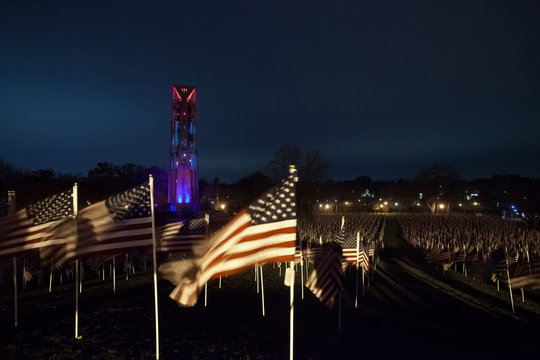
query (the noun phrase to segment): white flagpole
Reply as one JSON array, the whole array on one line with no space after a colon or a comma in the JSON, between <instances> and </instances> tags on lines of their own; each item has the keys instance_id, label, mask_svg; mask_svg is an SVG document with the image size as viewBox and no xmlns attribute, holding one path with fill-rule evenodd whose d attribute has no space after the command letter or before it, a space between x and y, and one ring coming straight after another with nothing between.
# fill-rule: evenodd
<instances>
[{"instance_id":1,"label":"white flagpole","mask_svg":"<svg viewBox=\"0 0 540 360\"><path fill-rule=\"evenodd\" d=\"M507 248L505 248L505 253L506 271L508 284L508 288L509 288L511 302L512 312L515 313L513 297L511 282L510 276L509 273L508 254Z\"/></svg>"},{"instance_id":2,"label":"white flagpole","mask_svg":"<svg viewBox=\"0 0 540 360\"><path fill-rule=\"evenodd\" d=\"M82 262L79 263L80 269L79 287L79 292L82 293L82 285L84 277L84 267Z\"/></svg>"},{"instance_id":3,"label":"white flagpole","mask_svg":"<svg viewBox=\"0 0 540 360\"><path fill-rule=\"evenodd\" d=\"M264 291L263 274L263 268L264 267L260 266L260 275L261 289L262 307L262 312L263 318L265 315L265 308L264 295Z\"/></svg>"},{"instance_id":4,"label":"white flagpole","mask_svg":"<svg viewBox=\"0 0 540 360\"><path fill-rule=\"evenodd\" d=\"M75 339L79 338L78 337L78 318L79 298L79 262L78 258L75 262L76 281L75 284Z\"/></svg>"},{"instance_id":5,"label":"white flagpole","mask_svg":"<svg viewBox=\"0 0 540 360\"><path fill-rule=\"evenodd\" d=\"M359 235L359 231L357 232L356 251L356 271L357 269L356 278L356 291L355 304L355 308L359 307L358 306L358 288L359 268L359 242L360 238Z\"/></svg>"},{"instance_id":6,"label":"white flagpole","mask_svg":"<svg viewBox=\"0 0 540 360\"><path fill-rule=\"evenodd\" d=\"M527 244L526 248L527 264L528 262L529 275L531 275L530 257L529 256L528 246ZM524 295L524 289L522 286L521 290L522 294L522 300L523 304L525 302Z\"/></svg>"},{"instance_id":7,"label":"white flagpole","mask_svg":"<svg viewBox=\"0 0 540 360\"><path fill-rule=\"evenodd\" d=\"M22 271L23 279L23 293L26 288L26 270L26 256L24 257L23 266L23 273Z\"/></svg>"},{"instance_id":8,"label":"white flagpole","mask_svg":"<svg viewBox=\"0 0 540 360\"><path fill-rule=\"evenodd\" d=\"M16 256L13 256L13 270L14 292L14 327L18 327L18 300L17 277L17 260ZM12 215L15 211L15 190L8 190L8 215Z\"/></svg>"},{"instance_id":9,"label":"white flagpole","mask_svg":"<svg viewBox=\"0 0 540 360\"><path fill-rule=\"evenodd\" d=\"M294 302L294 284L295 280L294 267L294 258L290 263L291 274L290 295L290 360L294 360ZM290 165L290 173L292 174L296 172L294 165ZM298 182L298 179L295 175L294 180L296 182Z\"/></svg>"},{"instance_id":10,"label":"white flagpole","mask_svg":"<svg viewBox=\"0 0 540 360\"><path fill-rule=\"evenodd\" d=\"M290 266L292 274L291 278L290 295L290 360L293 360L294 356L293 355L294 333L294 282L295 278L294 273L294 261L290 261Z\"/></svg>"},{"instance_id":11,"label":"white flagpole","mask_svg":"<svg viewBox=\"0 0 540 360\"><path fill-rule=\"evenodd\" d=\"M257 293L258 295L260 291L259 290L259 279L258 266L256 263L255 267L255 271L256 287Z\"/></svg>"},{"instance_id":12,"label":"white flagpole","mask_svg":"<svg viewBox=\"0 0 540 360\"><path fill-rule=\"evenodd\" d=\"M18 298L17 279L17 260L16 256L13 256L13 270L14 290L14 326L18 328L18 301L17 296Z\"/></svg>"},{"instance_id":13,"label":"white flagpole","mask_svg":"<svg viewBox=\"0 0 540 360\"><path fill-rule=\"evenodd\" d=\"M209 214L207 213L205 213L205 233L207 237L209 234ZM208 288L207 287L208 283L205 283L205 293L204 306L207 307Z\"/></svg>"},{"instance_id":14,"label":"white flagpole","mask_svg":"<svg viewBox=\"0 0 540 360\"><path fill-rule=\"evenodd\" d=\"M156 359L159 359L159 337L158 304L157 281L157 263L156 248L157 246L156 241L155 224L154 205L153 182L153 178L151 174L149 176L150 198L150 203L152 222L152 232L153 254L153 269L154 289L155 311L155 324L156 346Z\"/></svg>"},{"instance_id":15,"label":"white flagpole","mask_svg":"<svg viewBox=\"0 0 540 360\"><path fill-rule=\"evenodd\" d=\"M365 295L365 287L364 272L364 267L362 265L362 290L363 295Z\"/></svg>"},{"instance_id":16,"label":"white flagpole","mask_svg":"<svg viewBox=\"0 0 540 360\"><path fill-rule=\"evenodd\" d=\"M302 301L304 298L304 270L303 251L301 246L300 253L300 260L301 278L301 293ZM261 275L262 273L262 268L261 270Z\"/></svg>"},{"instance_id":17,"label":"white flagpole","mask_svg":"<svg viewBox=\"0 0 540 360\"><path fill-rule=\"evenodd\" d=\"M79 261L80 260L76 259L75 266L76 275L75 292L75 339L79 339L78 330L78 323L79 301L79 294L80 290L79 285ZM78 208L78 186L76 182L73 187L73 213L75 220L75 226L77 226ZM77 235L77 227L75 232Z\"/></svg>"},{"instance_id":18,"label":"white flagpole","mask_svg":"<svg viewBox=\"0 0 540 360\"><path fill-rule=\"evenodd\" d=\"M512 312L515 313L514 306L513 296L511 282L509 274L509 272L508 267L506 271L507 274L508 286L510 294L511 304L512 308Z\"/></svg>"},{"instance_id":19,"label":"white flagpole","mask_svg":"<svg viewBox=\"0 0 540 360\"><path fill-rule=\"evenodd\" d=\"M50 274L49 289L49 294L52 290L52 286L53 274L52 275L53 269L53 262L51 258Z\"/></svg>"},{"instance_id":20,"label":"white flagpole","mask_svg":"<svg viewBox=\"0 0 540 360\"><path fill-rule=\"evenodd\" d=\"M112 269L113 287L113 294L117 293L116 292L116 273L115 260L115 256L113 256Z\"/></svg>"}]
</instances>

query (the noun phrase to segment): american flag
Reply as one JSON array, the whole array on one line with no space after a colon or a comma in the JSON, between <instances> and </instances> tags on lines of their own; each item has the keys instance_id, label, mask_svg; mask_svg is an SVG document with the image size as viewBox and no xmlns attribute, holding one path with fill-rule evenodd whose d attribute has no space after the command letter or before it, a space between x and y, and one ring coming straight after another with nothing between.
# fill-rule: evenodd
<instances>
[{"instance_id":1,"label":"american flag","mask_svg":"<svg viewBox=\"0 0 540 360\"><path fill-rule=\"evenodd\" d=\"M536 257L527 261L523 260L519 265L511 279L512 288L517 289L515 288L529 287L535 289L540 288L540 258Z\"/></svg>"},{"instance_id":2,"label":"american flag","mask_svg":"<svg viewBox=\"0 0 540 360\"><path fill-rule=\"evenodd\" d=\"M369 258L367 254L364 250L361 250L359 253L359 261L360 267L361 265L365 272L368 272L370 267L370 262Z\"/></svg>"},{"instance_id":3,"label":"american flag","mask_svg":"<svg viewBox=\"0 0 540 360\"><path fill-rule=\"evenodd\" d=\"M503 277L513 264L517 263L519 259L519 254L512 255L507 253L503 253L503 258L499 260L491 270L492 276L492 280L495 279L494 282L498 278ZM493 255L494 258L498 255Z\"/></svg>"},{"instance_id":4,"label":"american flag","mask_svg":"<svg viewBox=\"0 0 540 360\"><path fill-rule=\"evenodd\" d=\"M199 293L207 281L220 276L234 274L248 269L257 264L290 261L294 260L296 240L296 221L295 185L297 181L296 170L292 167L289 177L254 201L247 209L243 210L208 241L199 248L194 249L195 257L192 259L167 263L160 266L160 272L162 276L178 286L171 292L170 297L182 305L191 306L195 305Z\"/></svg>"},{"instance_id":5,"label":"american flag","mask_svg":"<svg viewBox=\"0 0 540 360\"><path fill-rule=\"evenodd\" d=\"M71 218L73 214L73 207L72 190L70 189L42 200L0 220L0 229L2 229L0 236L0 257L8 255L16 255L27 251L34 250L66 242L60 231L64 225L72 227L74 222L65 220Z\"/></svg>"},{"instance_id":6,"label":"american flag","mask_svg":"<svg viewBox=\"0 0 540 360\"><path fill-rule=\"evenodd\" d=\"M353 234L348 234L347 236L343 235L342 236L341 238L343 239L341 244L343 248L343 256L348 263L354 263L354 264L358 261L357 244L357 240L355 235Z\"/></svg>"},{"instance_id":7,"label":"american flag","mask_svg":"<svg viewBox=\"0 0 540 360\"><path fill-rule=\"evenodd\" d=\"M426 252L425 258L429 263L438 262L451 262L451 252L452 251L448 250L431 249Z\"/></svg>"},{"instance_id":8,"label":"american flag","mask_svg":"<svg viewBox=\"0 0 540 360\"><path fill-rule=\"evenodd\" d=\"M69 260L107 254L113 254L128 251L149 249L152 245L152 223L149 184L144 184L110 197L100 202L91 205L78 212L77 236L71 237L57 253L49 255L61 264Z\"/></svg>"},{"instance_id":9,"label":"american flag","mask_svg":"<svg viewBox=\"0 0 540 360\"><path fill-rule=\"evenodd\" d=\"M300 250L300 248L296 248L294 257L294 261L295 265L301 263L303 259L303 250Z\"/></svg>"},{"instance_id":10,"label":"american flag","mask_svg":"<svg viewBox=\"0 0 540 360\"><path fill-rule=\"evenodd\" d=\"M376 246L374 243L371 243L367 245L368 256L375 256Z\"/></svg>"},{"instance_id":11,"label":"american flag","mask_svg":"<svg viewBox=\"0 0 540 360\"><path fill-rule=\"evenodd\" d=\"M157 247L157 251L166 252L178 251L185 252L192 251L194 247L200 244L207 238L206 230L207 228L207 223L205 218L195 218L181 221L173 222L167 224L156 229Z\"/></svg>"},{"instance_id":12,"label":"american flag","mask_svg":"<svg viewBox=\"0 0 540 360\"><path fill-rule=\"evenodd\" d=\"M344 237L343 246L343 253L344 261L355 264L358 262L359 265L363 267L364 271L368 272L370 263L369 259L368 254L364 245L359 245L359 249L357 251L356 244L357 240L353 233L348 235Z\"/></svg>"},{"instance_id":13,"label":"american flag","mask_svg":"<svg viewBox=\"0 0 540 360\"><path fill-rule=\"evenodd\" d=\"M343 271L341 265L343 261L341 247L331 243L326 243L316 253L314 261L314 268L306 282L305 286L323 303L330 308L334 306L336 298L343 288Z\"/></svg>"}]
</instances>

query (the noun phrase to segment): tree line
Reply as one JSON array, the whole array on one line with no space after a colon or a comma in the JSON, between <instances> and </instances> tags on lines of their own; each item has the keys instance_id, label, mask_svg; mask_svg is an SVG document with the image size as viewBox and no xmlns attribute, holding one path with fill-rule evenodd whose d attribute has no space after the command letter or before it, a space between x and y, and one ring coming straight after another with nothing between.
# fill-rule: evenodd
<instances>
[{"instance_id":1,"label":"tree line","mask_svg":"<svg viewBox=\"0 0 540 360\"><path fill-rule=\"evenodd\" d=\"M361 175L351 180L336 181L331 178L331 166L318 149L302 152L297 144L286 144L276 150L264 168L247 175L232 183L226 183L217 178L210 179L199 178L200 210L218 209L221 203L227 212L234 213L245 207L259 195L285 177L291 164L297 167L300 181L297 187L297 200L300 213L309 214L326 210L336 212L380 211L449 212L469 211L499 213L504 210L533 219L540 207L540 179L500 174L487 178L480 178L470 181L464 180L457 169L451 164L436 163L418 171L414 178L385 181L375 181L367 175ZM83 202L94 202L146 181L150 173L154 176L156 199L167 199L167 170L156 167L146 167L131 163L119 165L108 162L99 162L83 178L73 175L59 173L52 169L25 170L19 169L0 158L0 190L2 199L9 190L16 190L19 207L70 187L76 181L84 190Z\"/></svg>"}]
</instances>

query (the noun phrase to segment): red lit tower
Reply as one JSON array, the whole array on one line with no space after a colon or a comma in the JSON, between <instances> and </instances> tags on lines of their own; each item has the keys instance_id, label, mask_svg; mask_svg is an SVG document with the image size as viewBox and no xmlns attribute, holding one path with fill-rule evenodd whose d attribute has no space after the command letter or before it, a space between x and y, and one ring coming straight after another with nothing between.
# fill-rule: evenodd
<instances>
[{"instance_id":1,"label":"red lit tower","mask_svg":"<svg viewBox=\"0 0 540 360\"><path fill-rule=\"evenodd\" d=\"M196 126L197 122L196 115L196 90L194 86L182 85L173 85L172 116L170 130L170 161L168 183L168 202L173 210L178 210L191 208L193 211L197 210L198 200L198 167Z\"/></svg>"}]
</instances>

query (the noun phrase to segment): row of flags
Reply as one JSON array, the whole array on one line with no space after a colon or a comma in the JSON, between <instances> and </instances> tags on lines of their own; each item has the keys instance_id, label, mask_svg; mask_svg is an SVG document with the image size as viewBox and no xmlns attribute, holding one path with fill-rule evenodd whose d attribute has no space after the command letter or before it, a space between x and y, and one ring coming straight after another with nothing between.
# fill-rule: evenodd
<instances>
[{"instance_id":1,"label":"row of flags","mask_svg":"<svg viewBox=\"0 0 540 360\"><path fill-rule=\"evenodd\" d=\"M158 268L161 276L177 286L169 296L183 306L194 306L201 290L209 280L223 276L235 274L259 265L294 261L296 253L296 232L297 222L295 185L297 181L296 171L291 171L289 177L257 198L249 207L238 214L217 233L208 239L208 218L198 218L165 224L156 230L157 251L168 252L194 252L192 257L163 264ZM70 263L76 259L89 259L96 263L97 269L107 259L117 254L138 251L146 251L152 247L153 225L149 184L142 184L77 211L77 186L36 203L0 220L0 258L39 253L41 260L48 265L53 263L56 267ZM321 301L330 307L334 304L337 290L341 291L344 264L359 264L365 271L369 270L369 256L374 256L374 246L359 246L352 237L343 243L339 238L336 243L306 250L304 257L315 265L306 285Z\"/></svg>"},{"instance_id":2,"label":"row of flags","mask_svg":"<svg viewBox=\"0 0 540 360\"><path fill-rule=\"evenodd\" d=\"M40 257L48 264L51 260L57 267L76 259L98 256L107 257L125 252L146 251L152 248L152 223L149 184L143 184L83 208L76 214L76 187L62 192L30 205L14 214L0 218L0 258L39 253ZM166 223L156 229L157 247L158 252L182 251L186 252L207 239L207 221L204 217Z\"/></svg>"},{"instance_id":3,"label":"row of flags","mask_svg":"<svg viewBox=\"0 0 540 360\"><path fill-rule=\"evenodd\" d=\"M162 277L172 282L176 286L169 296L182 306L194 306L201 291L209 280L223 276L234 274L269 263L290 262L288 271L291 290L290 303L290 358L293 359L294 265L297 241L296 184L298 180L295 168L291 167L289 176L254 201L250 206L239 213L217 233L208 239L208 218L168 223L156 230L153 199L153 181L136 187L79 210L77 184L71 189L44 199L0 220L0 265L3 258L13 258L14 292L14 323L17 327L17 256L39 253L41 260L51 265L51 282L52 278L52 265L59 266L75 261L75 338L79 339L78 331L79 259L91 261L93 269L101 267L104 271L103 260L120 253L152 250L154 270L154 299L155 311L156 359L159 359L159 323L156 258L156 251L173 252L192 250L192 257L162 264L158 269ZM313 262L313 270L305 284L327 307L332 307L343 288L343 266L355 262L369 269L368 248L360 253L357 240L355 259L343 257L342 247L338 243L324 245L317 251L312 252L306 257Z\"/></svg>"},{"instance_id":4,"label":"row of flags","mask_svg":"<svg viewBox=\"0 0 540 360\"><path fill-rule=\"evenodd\" d=\"M467 248L443 249L433 248L425 250L425 259L430 263L437 263L441 265L444 271L446 271L455 265L460 264L470 266L473 270L475 275L481 279L490 279L493 281L501 280L506 280L513 289L525 288L540 289L540 257L535 255L530 256L527 248L522 254L515 250L511 251L504 249L495 249L489 254L481 252L478 248L471 246Z\"/></svg>"},{"instance_id":5,"label":"row of flags","mask_svg":"<svg viewBox=\"0 0 540 360\"><path fill-rule=\"evenodd\" d=\"M38 250L43 261L52 262L57 266L81 258L119 253L152 247L152 223L149 184L143 184L86 207L77 213L77 187L49 197L0 220L0 257L19 255Z\"/></svg>"}]
</instances>

